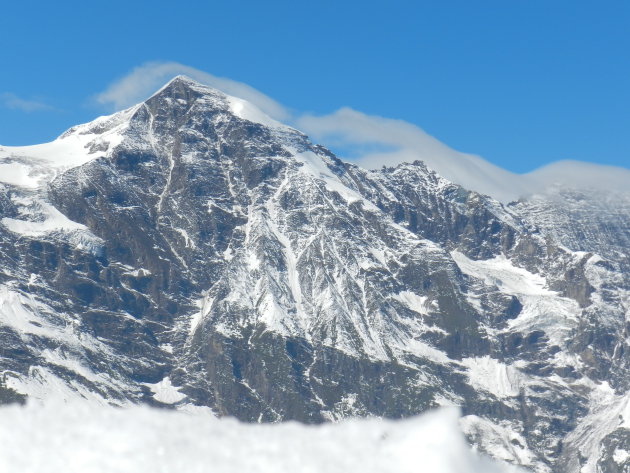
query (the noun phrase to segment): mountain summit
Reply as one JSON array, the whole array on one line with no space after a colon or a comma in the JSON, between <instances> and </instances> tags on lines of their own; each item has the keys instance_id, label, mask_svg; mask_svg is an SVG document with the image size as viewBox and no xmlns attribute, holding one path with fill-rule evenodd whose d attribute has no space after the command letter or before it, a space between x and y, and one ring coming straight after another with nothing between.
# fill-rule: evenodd
<instances>
[{"instance_id":1,"label":"mountain summit","mask_svg":"<svg viewBox=\"0 0 630 473\"><path fill-rule=\"evenodd\" d=\"M406 417L443 405L461 405L463 429L480 451L539 472L620 471L629 466L630 434L628 343L630 304L630 213L594 197L560 192L558 199L539 197L506 206L443 179L420 161L372 172L342 161L298 131L274 121L252 105L178 75L144 103L69 130L53 143L21 148L0 148L0 335L0 401L78 397L111 404L145 403L188 409L197 406L247 421L296 420L315 423L352 416Z\"/></svg>"}]
</instances>

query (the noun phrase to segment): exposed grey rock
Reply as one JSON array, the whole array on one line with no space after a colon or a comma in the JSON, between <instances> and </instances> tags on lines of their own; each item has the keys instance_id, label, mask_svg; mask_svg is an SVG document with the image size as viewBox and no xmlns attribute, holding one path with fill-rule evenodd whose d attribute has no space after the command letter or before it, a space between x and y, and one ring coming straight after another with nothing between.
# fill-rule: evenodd
<instances>
[{"instance_id":1,"label":"exposed grey rock","mask_svg":"<svg viewBox=\"0 0 630 473\"><path fill-rule=\"evenodd\" d=\"M80 396L118 404L143 402L174 407L197 405L247 421L295 420L317 423L352 416L406 417L440 405L461 405L463 428L481 451L540 472L580 471L580 460L589 471L615 471L629 438L628 354L630 298L630 207L624 197L558 192L505 206L445 180L419 162L370 172L343 161L296 130L271 121L249 105L183 78L177 78L141 105L65 132L59 143L80 143L87 160L53 171L21 150L5 149L0 159L33 165L32 175L44 176L38 186L6 182L0 201L0 380L0 403L52 396Z\"/></svg>"}]
</instances>

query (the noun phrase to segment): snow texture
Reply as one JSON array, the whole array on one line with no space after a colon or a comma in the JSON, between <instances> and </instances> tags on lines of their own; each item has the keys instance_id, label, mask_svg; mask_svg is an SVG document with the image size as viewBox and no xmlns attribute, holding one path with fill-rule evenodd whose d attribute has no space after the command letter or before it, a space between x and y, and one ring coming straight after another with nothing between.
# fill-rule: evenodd
<instances>
[{"instance_id":1,"label":"snow texture","mask_svg":"<svg viewBox=\"0 0 630 473\"><path fill-rule=\"evenodd\" d=\"M498 397L513 397L518 395L520 391L520 373L516 369L497 360L487 356L476 358L466 358L462 360L462 364L468 368L468 374L471 385L476 388L493 394Z\"/></svg>"},{"instance_id":2,"label":"snow texture","mask_svg":"<svg viewBox=\"0 0 630 473\"><path fill-rule=\"evenodd\" d=\"M542 329L552 341L561 344L570 330L577 324L578 305L576 301L565 297L561 297L557 292L552 291L547 288L547 282L543 276L532 273L525 269L516 266L502 254L491 259L474 261L457 251L453 251L451 255L463 273L481 280L488 286L495 286L503 293L517 296L524 306L517 319L510 321L510 328L523 331L527 329Z\"/></svg>"},{"instance_id":3,"label":"snow texture","mask_svg":"<svg viewBox=\"0 0 630 473\"><path fill-rule=\"evenodd\" d=\"M468 447L457 425L457 409L445 409L404 421L354 420L314 427L293 423L270 425L243 424L231 419L218 419L206 412L187 413L136 407L125 409L97 407L86 402L45 406L5 407L1 413L3 421L0 427L0 470L14 473L39 472L116 473L201 472L226 473L240 471L252 473L305 473L309 472L346 473L408 473L422 471L434 473L499 473L520 470L480 457Z\"/></svg>"},{"instance_id":4,"label":"snow texture","mask_svg":"<svg viewBox=\"0 0 630 473\"><path fill-rule=\"evenodd\" d=\"M169 377L165 377L162 381L153 384L147 383L145 384L153 391L153 398L158 401L167 404L173 404L180 401L186 397L185 395L179 392L177 387L173 386Z\"/></svg>"}]
</instances>

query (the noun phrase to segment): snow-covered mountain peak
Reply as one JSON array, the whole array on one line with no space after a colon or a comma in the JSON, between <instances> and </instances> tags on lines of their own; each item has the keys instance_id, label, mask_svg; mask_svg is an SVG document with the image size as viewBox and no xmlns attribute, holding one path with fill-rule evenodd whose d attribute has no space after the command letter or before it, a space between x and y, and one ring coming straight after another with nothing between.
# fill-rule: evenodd
<instances>
[{"instance_id":1,"label":"snow-covered mountain peak","mask_svg":"<svg viewBox=\"0 0 630 473\"><path fill-rule=\"evenodd\" d=\"M181 103L191 104L198 101L200 106L206 110L211 109L231 114L242 119L274 129L278 129L286 131L296 131L270 117L258 107L245 99L233 96L213 87L201 83L184 75L178 75L169 81L149 98L147 102L155 100L171 99Z\"/></svg>"},{"instance_id":2,"label":"snow-covered mountain peak","mask_svg":"<svg viewBox=\"0 0 630 473\"><path fill-rule=\"evenodd\" d=\"M129 119L139 107L138 106L107 116L102 116L88 123L72 127L52 142L27 146L6 146L0 147L0 183L8 184L30 189L43 188L62 172L84 164L98 157L109 155L116 146L121 143L125 132L129 125Z\"/></svg>"},{"instance_id":3,"label":"snow-covered mountain peak","mask_svg":"<svg viewBox=\"0 0 630 473\"><path fill-rule=\"evenodd\" d=\"M197 87L212 88L207 86L206 86L200 82L195 80L184 74L180 74L175 76L166 83L160 90L168 87L175 83L179 83L193 87Z\"/></svg>"},{"instance_id":4,"label":"snow-covered mountain peak","mask_svg":"<svg viewBox=\"0 0 630 473\"><path fill-rule=\"evenodd\" d=\"M99 117L87 123L74 126L62 133L58 139L62 140L77 135L93 135L96 137L111 137L114 135L121 135L127 127L130 119L142 104L138 104L113 114Z\"/></svg>"},{"instance_id":5,"label":"snow-covered mountain peak","mask_svg":"<svg viewBox=\"0 0 630 473\"><path fill-rule=\"evenodd\" d=\"M616 415L628 404L628 315L630 306L629 205L584 205L589 195L567 194L563 206L543 197L506 206L452 183L419 162L371 171L343 162L299 132L274 121L250 103L179 75L141 104L71 129L52 143L30 147L0 149L0 321L0 399L45 398L51 391L113 403L146 402L179 407L208 406L218 413L256 422L290 419L314 422L359 415L404 417L442 404L462 405L466 433L481 450L542 473L565 473L562 464L586 450L591 461L625 463L623 452L630 451L630 437Z\"/></svg>"},{"instance_id":6,"label":"snow-covered mountain peak","mask_svg":"<svg viewBox=\"0 0 630 473\"><path fill-rule=\"evenodd\" d=\"M97 158L112 158L119 145L125 154L132 150L146 150L151 152L170 141L175 134L191 136L200 137L212 130L211 136L219 136L228 128L234 128L235 122L252 123L260 126L259 131L250 133L259 135L257 142L275 141L275 155L287 155L291 153L282 145L289 145L293 148L304 149L305 136L299 132L274 120L251 103L195 81L185 76L176 76L145 101L129 108L68 129L52 142L29 146L0 146L0 183L28 189L43 189L61 173Z\"/></svg>"}]
</instances>

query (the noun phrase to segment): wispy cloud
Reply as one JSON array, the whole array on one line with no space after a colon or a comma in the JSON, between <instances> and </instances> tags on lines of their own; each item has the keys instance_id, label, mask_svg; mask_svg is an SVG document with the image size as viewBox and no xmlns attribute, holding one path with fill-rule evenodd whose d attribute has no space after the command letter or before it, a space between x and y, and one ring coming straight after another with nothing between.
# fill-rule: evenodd
<instances>
[{"instance_id":1,"label":"wispy cloud","mask_svg":"<svg viewBox=\"0 0 630 473\"><path fill-rule=\"evenodd\" d=\"M341 146L370 144L414 150L418 159L426 159L436 155L454 157L459 157L461 154L445 145L416 126L405 121L367 115L350 108L344 107L331 114L322 116L304 115L296 119L296 124L316 138L329 140ZM378 160L366 161L367 156L362 159L363 164L371 166L398 164L395 162L386 162L382 163Z\"/></svg>"},{"instance_id":2,"label":"wispy cloud","mask_svg":"<svg viewBox=\"0 0 630 473\"><path fill-rule=\"evenodd\" d=\"M530 192L543 192L552 186L559 186L577 189L590 189L608 192L630 193L630 169L586 162L567 160L552 162L525 175L517 175L517 177L528 180Z\"/></svg>"},{"instance_id":3,"label":"wispy cloud","mask_svg":"<svg viewBox=\"0 0 630 473\"><path fill-rule=\"evenodd\" d=\"M479 157L454 150L416 126L405 121L364 114L349 108L343 108L329 115L321 116L305 115L296 120L296 125L321 142L328 143L347 149L365 149L366 145L388 147L387 151L366 153L353 160L358 164L369 169L379 168L383 166L394 166L404 162L420 160L444 177L469 189L491 195L500 200L508 200L527 191L523 182L515 182L515 175L488 162Z\"/></svg>"},{"instance_id":4,"label":"wispy cloud","mask_svg":"<svg viewBox=\"0 0 630 473\"><path fill-rule=\"evenodd\" d=\"M377 169L383 166L395 166L401 163L419 160L445 178L470 190L489 195L502 202L509 202L529 195L545 192L553 186L614 192L630 192L630 170L623 168L576 161L557 161L526 174L516 174L501 168L478 156L456 151L428 134L418 127L405 121L364 114L349 108L342 108L331 114L322 116L304 115L296 119L295 125L322 143L347 149L363 150L372 148L385 147L386 151L366 152L351 160L368 169Z\"/></svg>"},{"instance_id":5,"label":"wispy cloud","mask_svg":"<svg viewBox=\"0 0 630 473\"><path fill-rule=\"evenodd\" d=\"M31 112L45 110L51 110L53 107L40 101L31 100L27 100L19 97L12 93L7 92L3 93L0 93L0 103L5 107L11 109L20 110L26 112Z\"/></svg>"},{"instance_id":6,"label":"wispy cloud","mask_svg":"<svg viewBox=\"0 0 630 473\"><path fill-rule=\"evenodd\" d=\"M287 109L274 100L248 85L234 80L215 76L209 73L175 62L149 62L135 68L127 75L111 84L107 89L96 96L96 101L101 104L111 106L117 111L135 104L147 98L166 82L173 77L180 74L184 74L197 81L220 90L227 94L247 100L255 105L268 115L277 120L287 120L290 115Z\"/></svg>"},{"instance_id":7,"label":"wispy cloud","mask_svg":"<svg viewBox=\"0 0 630 473\"><path fill-rule=\"evenodd\" d=\"M118 109L122 109L146 99L175 75L184 74L200 82L252 103L271 117L289 124L305 132L322 144L349 151L348 156L339 156L367 168L372 169L420 160L447 179L468 189L489 195L503 202L508 202L531 194L543 192L555 184L571 187L626 192L630 178L630 169L571 161L556 162L527 174L516 174L496 166L480 157L454 150L411 123L399 120L370 115L345 107L327 115L291 114L288 109L261 92L243 83L215 76L206 72L174 62L150 62L137 67L96 96L97 102Z\"/></svg>"}]
</instances>

